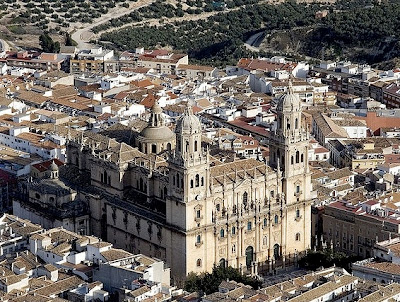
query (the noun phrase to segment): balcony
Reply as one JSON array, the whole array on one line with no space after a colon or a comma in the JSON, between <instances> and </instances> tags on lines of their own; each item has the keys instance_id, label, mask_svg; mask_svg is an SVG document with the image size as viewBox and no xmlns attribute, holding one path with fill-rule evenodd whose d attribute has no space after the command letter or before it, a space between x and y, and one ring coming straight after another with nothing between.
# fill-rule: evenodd
<instances>
[{"instance_id":1,"label":"balcony","mask_svg":"<svg viewBox=\"0 0 400 302\"><path fill-rule=\"evenodd\" d=\"M302 215L298 216L295 218L295 221L300 221L302 219Z\"/></svg>"},{"instance_id":2,"label":"balcony","mask_svg":"<svg viewBox=\"0 0 400 302\"><path fill-rule=\"evenodd\" d=\"M302 193L302 191L297 191L299 192L295 192L294 195L294 196L299 197L300 197L300 196Z\"/></svg>"}]
</instances>

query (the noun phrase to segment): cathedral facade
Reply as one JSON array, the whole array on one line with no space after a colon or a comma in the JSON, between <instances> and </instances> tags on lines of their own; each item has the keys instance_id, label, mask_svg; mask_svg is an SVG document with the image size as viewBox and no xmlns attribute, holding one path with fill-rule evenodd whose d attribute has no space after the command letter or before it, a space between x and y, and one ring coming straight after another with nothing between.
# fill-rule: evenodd
<instances>
[{"instance_id":1,"label":"cathedral facade","mask_svg":"<svg viewBox=\"0 0 400 302\"><path fill-rule=\"evenodd\" d=\"M277 109L277 129L270 141L270 162L262 162L255 159L239 159L232 162L222 162L211 156L207 148L202 147L202 125L189 106L178 120L174 133L165 125L161 109L156 102L152 109L148 126L137 135L134 146L97 134L87 133L70 141L67 149L68 167L86 176L89 186L77 190L81 200L86 200L90 211L90 232L120 247L136 253L142 253L165 260L170 267L173 276L182 278L190 272L199 273L212 270L214 265L227 265L245 270L254 270L255 263L272 263L286 255L304 251L310 247L311 225L310 195L312 190L310 172L308 166L308 145L309 135L301 124L301 102L290 86L289 91L279 102Z\"/></svg>"}]
</instances>

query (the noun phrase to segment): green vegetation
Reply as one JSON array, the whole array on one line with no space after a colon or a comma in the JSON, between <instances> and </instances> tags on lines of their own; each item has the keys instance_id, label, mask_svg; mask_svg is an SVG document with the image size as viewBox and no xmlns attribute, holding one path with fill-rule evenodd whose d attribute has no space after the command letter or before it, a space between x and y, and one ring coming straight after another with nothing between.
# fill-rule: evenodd
<instances>
[{"instance_id":1,"label":"green vegetation","mask_svg":"<svg viewBox=\"0 0 400 302\"><path fill-rule=\"evenodd\" d=\"M253 278L242 275L239 270L231 267L227 267L217 266L219 267L214 267L212 273L204 273L200 275L196 275L195 273L190 273L187 277L184 287L186 291L193 292L202 292L206 294L210 294L214 292L218 291L218 287L221 282L228 279L248 285L252 286L254 289L258 289L261 285L261 282Z\"/></svg>"},{"instance_id":2,"label":"green vegetation","mask_svg":"<svg viewBox=\"0 0 400 302\"><path fill-rule=\"evenodd\" d=\"M315 57L322 57L323 54L326 59L333 59L339 57L348 57L354 61L373 63L391 59L400 55L400 47L398 41L400 37L399 29L400 27L400 3L396 2L389 3L384 2L378 6L377 2L370 6L352 7L344 11L328 14L327 18L323 19L320 25L307 35L303 49L306 54Z\"/></svg>"},{"instance_id":3,"label":"green vegetation","mask_svg":"<svg viewBox=\"0 0 400 302\"><path fill-rule=\"evenodd\" d=\"M66 33L65 41L65 45L68 46L77 46L77 45L76 41L72 39L71 35L68 33Z\"/></svg>"},{"instance_id":4,"label":"green vegetation","mask_svg":"<svg viewBox=\"0 0 400 302\"><path fill-rule=\"evenodd\" d=\"M8 30L15 34L25 34L26 32L24 28L18 25L11 25L7 26Z\"/></svg>"},{"instance_id":5,"label":"green vegetation","mask_svg":"<svg viewBox=\"0 0 400 302\"><path fill-rule=\"evenodd\" d=\"M335 252L329 249L326 249L322 251L309 251L306 256L300 259L298 263L300 267L311 270L315 270L320 267L326 267L324 268L330 267L334 265L346 269L347 271L351 271L351 263L355 262L363 258L356 256L348 256L343 253L339 252Z\"/></svg>"},{"instance_id":6,"label":"green vegetation","mask_svg":"<svg viewBox=\"0 0 400 302\"><path fill-rule=\"evenodd\" d=\"M97 18L109 11L109 9L120 5L124 7L129 7L129 2L135 2L138 0L113 0L115 1L99 0L82 1L80 0L45 0L41 1L27 0L22 0L20 5L16 0L0 0L0 10L5 12L8 11L18 11L18 16L12 20L11 24L27 24L34 25L43 30L49 30L54 27L53 25L49 26L50 21L68 28L70 22L77 22L88 23L92 22L94 18Z\"/></svg>"},{"instance_id":7,"label":"green vegetation","mask_svg":"<svg viewBox=\"0 0 400 302\"><path fill-rule=\"evenodd\" d=\"M60 44L58 41L54 42L50 36L46 33L45 33L39 36L39 42L42 49L44 52L57 53L60 51Z\"/></svg>"},{"instance_id":8,"label":"green vegetation","mask_svg":"<svg viewBox=\"0 0 400 302\"><path fill-rule=\"evenodd\" d=\"M117 49L133 49L139 45L148 48L171 46L175 49L187 52L193 60L214 65L235 64L238 58L252 54L243 47L243 42L254 32L263 28L267 30L282 29L288 30L294 27L311 25L314 21L314 15L320 6L314 5L306 6L302 4L296 4L293 0L282 4L276 5L257 4L245 6L241 9L225 13L221 12L205 20L187 21L178 22L157 27L146 26L125 28L121 30L102 34L101 40L113 42Z\"/></svg>"},{"instance_id":9,"label":"green vegetation","mask_svg":"<svg viewBox=\"0 0 400 302\"><path fill-rule=\"evenodd\" d=\"M121 29L116 31L103 33L99 40L112 42L116 49L133 49L138 46L149 48L170 46L179 51L187 52L194 62L222 66L229 64L235 64L240 57L254 55L242 45L253 32L264 30L268 37L266 42L271 42L269 52L279 51L286 55L297 57L308 56L317 59L347 59L363 63L374 63L390 60L400 55L400 32L396 29L400 28L400 3L394 0L378 2L374 0L339 0L336 4L329 7L315 4L296 4L293 0L277 5L261 4L254 0L239 10L223 11L205 20L175 22L156 27L146 25ZM154 4L127 16L107 23L94 29L96 33L128 22L144 20L151 17L178 16L179 6L174 7L159 0ZM221 9L209 1L186 1L193 5L190 9L215 10ZM315 12L325 8L329 10L328 17L321 19L315 18ZM245 4L243 0L225 1L226 7L236 7ZM261 51L260 55L266 54ZM188 9L183 13L188 13Z\"/></svg>"},{"instance_id":10,"label":"green vegetation","mask_svg":"<svg viewBox=\"0 0 400 302\"><path fill-rule=\"evenodd\" d=\"M148 19L160 19L164 17L168 18L177 17L181 17L188 13L190 15L195 14L199 14L203 12L222 11L226 8L234 8L258 3L261 0L245 0L247 1L239 0L218 1L210 0L198 0L194 1L190 0L186 0L186 5L190 7L183 11L183 5L179 2L174 6L166 2L166 0L157 0L157 1L147 6L141 8L129 14L123 16L116 19L112 19L107 23L97 26L92 29L95 33L134 22L137 22Z\"/></svg>"}]
</instances>

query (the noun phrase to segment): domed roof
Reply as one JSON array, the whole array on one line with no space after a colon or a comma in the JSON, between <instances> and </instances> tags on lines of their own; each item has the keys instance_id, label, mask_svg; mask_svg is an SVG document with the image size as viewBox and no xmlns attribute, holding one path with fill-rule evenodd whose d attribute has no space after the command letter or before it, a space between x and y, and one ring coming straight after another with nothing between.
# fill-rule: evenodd
<instances>
[{"instance_id":1,"label":"domed roof","mask_svg":"<svg viewBox=\"0 0 400 302\"><path fill-rule=\"evenodd\" d=\"M153 141L151 140L160 141L170 141L174 137L174 133L164 124L164 119L162 115L162 109L157 100L151 108L151 113L148 126L140 132L140 137L143 139Z\"/></svg>"},{"instance_id":2,"label":"domed roof","mask_svg":"<svg viewBox=\"0 0 400 302\"><path fill-rule=\"evenodd\" d=\"M53 160L49 167L49 170L52 171L57 171L59 170L58 166L55 162L54 160Z\"/></svg>"},{"instance_id":3,"label":"domed roof","mask_svg":"<svg viewBox=\"0 0 400 302\"><path fill-rule=\"evenodd\" d=\"M281 111L284 110L292 110L292 108L296 108L301 105L300 104L301 102L299 97L298 94L294 93L292 83L289 79L289 81L288 92L280 98L277 109Z\"/></svg>"},{"instance_id":4,"label":"domed roof","mask_svg":"<svg viewBox=\"0 0 400 302\"><path fill-rule=\"evenodd\" d=\"M140 137L146 139L146 140L169 141L174 137L174 133L166 126L156 127L149 126L145 128L140 132Z\"/></svg>"},{"instance_id":5,"label":"domed roof","mask_svg":"<svg viewBox=\"0 0 400 302\"><path fill-rule=\"evenodd\" d=\"M177 120L175 132L178 133L189 133L189 134L201 132L202 128L200 120L194 115L192 109L189 104L188 104L186 108L185 109L184 114Z\"/></svg>"}]
</instances>

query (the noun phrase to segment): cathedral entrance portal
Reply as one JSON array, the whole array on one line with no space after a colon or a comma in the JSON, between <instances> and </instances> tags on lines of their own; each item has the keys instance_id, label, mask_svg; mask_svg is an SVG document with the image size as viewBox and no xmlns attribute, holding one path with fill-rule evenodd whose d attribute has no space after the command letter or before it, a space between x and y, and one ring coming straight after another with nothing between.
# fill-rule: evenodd
<instances>
[{"instance_id":1,"label":"cathedral entrance portal","mask_svg":"<svg viewBox=\"0 0 400 302\"><path fill-rule=\"evenodd\" d=\"M227 267L226 261L223 257L221 260L220 258L219 265L220 267L225 268Z\"/></svg>"},{"instance_id":2,"label":"cathedral entrance portal","mask_svg":"<svg viewBox=\"0 0 400 302\"><path fill-rule=\"evenodd\" d=\"M280 257L280 248L279 244L275 244L274 247L274 256L275 260L279 259Z\"/></svg>"},{"instance_id":3,"label":"cathedral entrance portal","mask_svg":"<svg viewBox=\"0 0 400 302\"><path fill-rule=\"evenodd\" d=\"M254 250L252 246L248 246L246 249L246 253L245 251L246 257L246 264L247 268L250 268L254 259Z\"/></svg>"}]
</instances>

